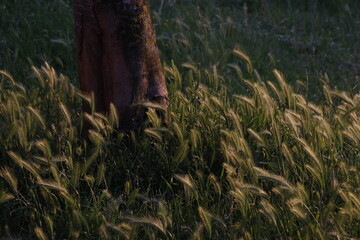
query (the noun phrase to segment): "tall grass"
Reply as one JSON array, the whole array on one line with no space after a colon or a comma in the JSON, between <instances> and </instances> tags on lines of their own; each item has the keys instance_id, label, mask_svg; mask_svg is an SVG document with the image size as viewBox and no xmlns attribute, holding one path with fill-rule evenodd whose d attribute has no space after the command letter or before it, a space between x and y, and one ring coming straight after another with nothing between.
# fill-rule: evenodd
<instances>
[{"instance_id":1,"label":"tall grass","mask_svg":"<svg viewBox=\"0 0 360 240\"><path fill-rule=\"evenodd\" d=\"M325 74L318 81L320 91L311 88L310 83L288 79L293 68L280 68L272 54L267 54L263 62L244 53L244 45L236 45L242 31L235 20L224 16L229 9L218 2L207 2L212 8L204 8L205 1L198 1L199 8L193 7L191 12L174 13L170 7L172 2L178 9L187 9L195 3L172 1L165 1L161 9L159 4L153 5L155 22L169 25L159 27L159 42L162 52L171 101L167 114L170 123L165 129L156 113L158 106L146 102L148 119L142 129L127 136L117 130L118 120L114 106L108 115L99 113L83 114L80 107L82 100L94 105L93 97L81 94L71 78L59 73L47 62L41 67L33 66L26 79L21 79L20 69L14 78L9 71L0 70L0 237L17 237L37 239L355 239L360 238L360 146L360 96L354 83L348 91L338 90ZM93 126L87 141L80 137L82 121L85 117ZM312 91L318 93L316 99L311 95ZM253 24L250 16L247 24ZM197 18L190 16L196 11Z\"/></svg>"},{"instance_id":2,"label":"tall grass","mask_svg":"<svg viewBox=\"0 0 360 240\"><path fill-rule=\"evenodd\" d=\"M230 95L226 87L218 83L216 69L211 72L192 69L185 75L192 79L192 84L186 86L176 64L165 68L169 83L172 102L169 112L169 127L164 129L152 105L148 105L148 120L141 135L133 133L130 141L123 141L123 134L116 131L117 118L112 111L107 117L95 112L84 117L77 107L83 97L64 75L58 75L48 64L40 69L33 67L35 79L41 87L28 89L16 81L5 71L1 72L0 119L2 127L0 140L1 148L1 235L18 233L36 236L40 239L58 238L153 239L161 238L172 239L228 239L299 238L303 239L354 238L359 237L360 200L358 185L360 127L359 116L360 96L334 90L324 84L325 102L320 105L310 102L302 95L295 93L279 70L274 70L276 82L260 80L255 69L249 69L250 79L239 78L248 89L248 94ZM85 117L92 122L94 129L90 131L90 143L79 137L81 119ZM247 62L251 61L243 52L234 52Z\"/></svg>"}]
</instances>

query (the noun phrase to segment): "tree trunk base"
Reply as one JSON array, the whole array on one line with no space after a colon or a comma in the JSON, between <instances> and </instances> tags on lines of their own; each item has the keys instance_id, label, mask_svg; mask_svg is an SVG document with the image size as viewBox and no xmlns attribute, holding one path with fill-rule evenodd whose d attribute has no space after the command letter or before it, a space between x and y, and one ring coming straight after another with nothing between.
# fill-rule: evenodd
<instances>
[{"instance_id":1,"label":"tree trunk base","mask_svg":"<svg viewBox=\"0 0 360 240\"><path fill-rule=\"evenodd\" d=\"M121 131L140 127L145 118L145 110L138 107L131 108L131 104L137 104L148 101L153 101L167 108L169 104L167 90L158 50L155 33L146 0L74 0L74 13L77 56L81 91L86 94L94 93L95 103L95 112L109 113L110 102L117 108ZM83 103L83 111L91 114L92 109L88 103ZM84 123L85 132L90 128L89 124Z\"/></svg>"}]
</instances>

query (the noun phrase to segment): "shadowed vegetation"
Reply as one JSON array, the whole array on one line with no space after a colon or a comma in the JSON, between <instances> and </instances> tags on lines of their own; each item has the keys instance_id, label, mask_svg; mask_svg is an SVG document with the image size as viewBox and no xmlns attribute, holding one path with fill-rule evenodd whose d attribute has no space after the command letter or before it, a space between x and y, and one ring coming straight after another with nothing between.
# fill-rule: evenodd
<instances>
[{"instance_id":1,"label":"shadowed vegetation","mask_svg":"<svg viewBox=\"0 0 360 240\"><path fill-rule=\"evenodd\" d=\"M71 9L66 2L34 0L32 5L23 0L15 0L13 4L0 3L0 45L1 59L0 88L0 237L13 236L43 239L341 239L360 238L360 100L358 75L359 67L359 20L355 13L356 3L337 0L300 3L283 1L155 1L151 4L171 100L168 128L164 128L155 112L162 108L146 102L148 120L142 130L127 137L115 130L118 123L115 107L107 116L94 112L85 115L79 110L82 99L93 105L93 99L78 92L74 60ZM88 142L80 137L82 118L87 118L93 125Z\"/></svg>"}]
</instances>

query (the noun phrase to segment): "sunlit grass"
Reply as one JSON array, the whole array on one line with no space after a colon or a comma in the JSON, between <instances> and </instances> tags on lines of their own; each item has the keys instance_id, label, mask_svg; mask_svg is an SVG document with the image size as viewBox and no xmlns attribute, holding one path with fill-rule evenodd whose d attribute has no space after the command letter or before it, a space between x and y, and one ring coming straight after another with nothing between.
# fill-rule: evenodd
<instances>
[{"instance_id":1,"label":"sunlit grass","mask_svg":"<svg viewBox=\"0 0 360 240\"><path fill-rule=\"evenodd\" d=\"M169 128L163 128L151 104L143 104L149 107L148 120L141 135L133 134L131 142L124 142L122 133L115 134L116 118L114 110L107 116L94 112L90 115L83 116L76 108L82 99L78 91L64 75L59 75L47 64L41 69L33 68L41 87L36 89L27 89L15 81L9 73L2 71L0 117L1 125L9 127L1 129L2 160L1 169L1 196L3 232L7 229L21 229L41 239L49 236L83 238L94 236L106 238L133 239L141 235L151 239L159 237L172 239L195 238L214 238L219 239L240 237L249 238L289 238L300 235L304 239L359 236L359 165L360 119L359 114L360 94L352 95L323 86L328 100L320 105L310 102L303 96L294 92L279 70L273 70L278 82L262 82L254 73L256 69L250 69L251 79L240 79L248 88L248 94L230 95L225 87L210 80L207 86L198 83L199 79L194 77L192 86L188 86L183 90L179 89L182 78L175 65L166 67L172 102L169 112ZM87 118L95 128L89 132L90 143L79 136L82 117ZM189 70L189 75L202 76L201 70ZM215 72L205 74L209 80L216 78ZM240 53L241 58L250 60L245 54ZM9 214L16 211L16 215Z\"/></svg>"}]
</instances>

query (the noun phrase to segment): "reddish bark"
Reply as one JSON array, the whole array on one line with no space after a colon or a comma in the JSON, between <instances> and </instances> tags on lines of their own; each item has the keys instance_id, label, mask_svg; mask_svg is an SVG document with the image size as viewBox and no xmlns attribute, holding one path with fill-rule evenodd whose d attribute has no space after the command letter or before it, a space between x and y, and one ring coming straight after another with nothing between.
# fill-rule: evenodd
<instances>
[{"instance_id":1,"label":"reddish bark","mask_svg":"<svg viewBox=\"0 0 360 240\"><path fill-rule=\"evenodd\" d=\"M95 93L95 111L107 113L111 102L115 105L118 111L121 129L129 129L137 127L143 122L144 110L140 108L130 108L131 104L147 101L154 101L168 108L167 91L157 46L155 32L151 20L146 0L74 0L74 15L80 86L81 90L85 93ZM90 107L85 103L82 109L86 112L90 112Z\"/></svg>"}]
</instances>

